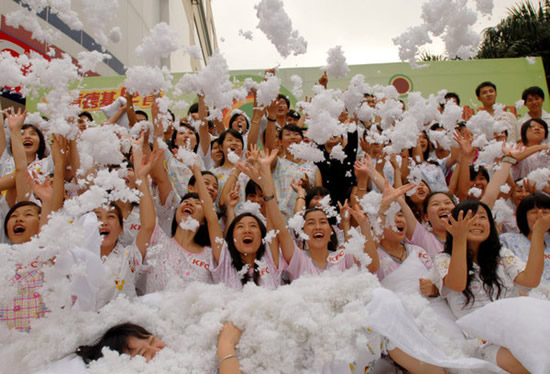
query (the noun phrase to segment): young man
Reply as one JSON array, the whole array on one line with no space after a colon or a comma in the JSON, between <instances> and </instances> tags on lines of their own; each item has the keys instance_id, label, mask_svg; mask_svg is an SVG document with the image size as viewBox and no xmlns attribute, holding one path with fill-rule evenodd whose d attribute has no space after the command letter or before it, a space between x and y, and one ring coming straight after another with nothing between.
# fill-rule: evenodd
<instances>
[{"instance_id":1,"label":"young man","mask_svg":"<svg viewBox=\"0 0 550 374\"><path fill-rule=\"evenodd\" d=\"M497 93L496 85L494 83L486 81L478 85L475 91L477 99L482 103L482 109L488 112L492 116L494 117L494 105L496 101ZM518 122L514 114L506 112L503 115L494 119L504 123L508 132L508 140L515 143L520 139L520 130L518 127Z\"/></svg>"},{"instance_id":2,"label":"young man","mask_svg":"<svg viewBox=\"0 0 550 374\"><path fill-rule=\"evenodd\" d=\"M543 105L545 98L544 92L541 87L533 86L524 90L522 94L522 99L528 111L518 122L519 128L528 120L534 118L540 118L550 125L550 114L543 110ZM550 144L550 140L547 138L546 140L547 144Z\"/></svg>"}]
</instances>

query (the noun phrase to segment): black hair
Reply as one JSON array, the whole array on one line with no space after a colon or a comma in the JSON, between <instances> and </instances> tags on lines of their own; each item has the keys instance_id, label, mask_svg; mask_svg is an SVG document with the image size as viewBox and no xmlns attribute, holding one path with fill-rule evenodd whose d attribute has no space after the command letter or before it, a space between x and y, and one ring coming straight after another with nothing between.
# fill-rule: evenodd
<instances>
[{"instance_id":1,"label":"black hair","mask_svg":"<svg viewBox=\"0 0 550 374\"><path fill-rule=\"evenodd\" d=\"M188 116L189 114L198 113L198 109L199 105L196 101L196 103L193 103L188 109Z\"/></svg>"},{"instance_id":2,"label":"black hair","mask_svg":"<svg viewBox=\"0 0 550 374\"><path fill-rule=\"evenodd\" d=\"M128 338L133 337L140 339L148 339L152 334L141 326L130 323L123 323L112 327L94 344L89 346L80 346L75 353L82 358L85 363L88 364L92 361L98 360L99 358L103 357L102 349L106 347L121 354L129 352L128 343Z\"/></svg>"},{"instance_id":3,"label":"black hair","mask_svg":"<svg viewBox=\"0 0 550 374\"><path fill-rule=\"evenodd\" d=\"M118 204L117 206L117 204L113 202L109 204L109 208L110 207L114 209L117 215L120 226L123 230L123 215L122 210Z\"/></svg>"},{"instance_id":4,"label":"black hair","mask_svg":"<svg viewBox=\"0 0 550 374\"><path fill-rule=\"evenodd\" d=\"M460 100L459 95L454 92L448 92L444 97L445 100L455 98L457 102L457 105L460 105ZM444 107L444 104L443 105Z\"/></svg>"},{"instance_id":5,"label":"black hair","mask_svg":"<svg viewBox=\"0 0 550 374\"><path fill-rule=\"evenodd\" d=\"M536 208L539 209L550 209L550 197L545 194L541 193L536 193L527 196L521 201L516 210L516 219L517 225L521 233L526 236L530 235L530 230L527 219L527 213L531 210Z\"/></svg>"},{"instance_id":6,"label":"black hair","mask_svg":"<svg viewBox=\"0 0 550 374\"><path fill-rule=\"evenodd\" d=\"M330 191L326 188L322 186L317 186L309 188L306 192L305 201L306 210L308 208L311 202L315 196L320 196L324 197L328 195L330 195Z\"/></svg>"},{"instance_id":7,"label":"black hair","mask_svg":"<svg viewBox=\"0 0 550 374\"><path fill-rule=\"evenodd\" d=\"M91 122L93 122L93 118L91 114L87 111L84 111L80 113L79 112L78 117L84 116Z\"/></svg>"},{"instance_id":8,"label":"black hair","mask_svg":"<svg viewBox=\"0 0 550 374\"><path fill-rule=\"evenodd\" d=\"M175 116L173 112L169 109L167 109L167 111L170 115L172 122L176 121L175 120Z\"/></svg>"},{"instance_id":9,"label":"black hair","mask_svg":"<svg viewBox=\"0 0 550 374\"><path fill-rule=\"evenodd\" d=\"M428 207L430 199L433 197L438 194L442 194L447 196L452 201L455 206L457 205L455 198L450 192L444 191L431 191L426 197L424 200L423 204L423 208L424 212L427 212Z\"/></svg>"},{"instance_id":10,"label":"black hair","mask_svg":"<svg viewBox=\"0 0 550 374\"><path fill-rule=\"evenodd\" d=\"M523 101L526 101L528 96L530 95L532 96L539 97L544 100L545 96L544 92L541 87L535 86L533 86L528 88L523 91L521 96Z\"/></svg>"},{"instance_id":11,"label":"black hair","mask_svg":"<svg viewBox=\"0 0 550 374\"><path fill-rule=\"evenodd\" d=\"M24 124L21 129L23 131L28 128L30 128L34 130L37 134L39 138L39 145L36 154L38 158L39 159L40 159L44 158L46 150L46 143L45 138L41 130L36 126L32 124Z\"/></svg>"},{"instance_id":12,"label":"black hair","mask_svg":"<svg viewBox=\"0 0 550 374\"><path fill-rule=\"evenodd\" d=\"M338 239L335 231L333 226L330 221L330 219L327 215L327 222L328 220L332 231L331 234L330 239L328 243L328 250L331 251L336 251L338 248ZM307 208L305 211L303 216L305 221L307 215L315 211L319 211L324 213L326 217L326 212L322 209L318 207L314 207L312 208Z\"/></svg>"},{"instance_id":13,"label":"black hair","mask_svg":"<svg viewBox=\"0 0 550 374\"><path fill-rule=\"evenodd\" d=\"M229 121L229 128L232 128L232 125L236 120L239 116L242 116L245 120L247 126L245 130L244 129L243 134L247 132L249 130L250 126L249 120L247 116L244 112L235 112L231 117Z\"/></svg>"},{"instance_id":14,"label":"black hair","mask_svg":"<svg viewBox=\"0 0 550 374\"><path fill-rule=\"evenodd\" d=\"M489 182L490 180L490 176L487 169L483 166L479 165L469 165L470 181L474 181L476 177L480 174Z\"/></svg>"},{"instance_id":15,"label":"black hair","mask_svg":"<svg viewBox=\"0 0 550 374\"><path fill-rule=\"evenodd\" d=\"M246 197L250 195L256 194L258 190L261 191L262 191L261 187L255 182L251 179L247 182L247 183L245 187L245 195Z\"/></svg>"},{"instance_id":16,"label":"black hair","mask_svg":"<svg viewBox=\"0 0 550 374\"><path fill-rule=\"evenodd\" d=\"M430 130L435 131L437 131L439 129L443 129L443 128L439 123L435 123L430 126Z\"/></svg>"},{"instance_id":17,"label":"black hair","mask_svg":"<svg viewBox=\"0 0 550 374\"><path fill-rule=\"evenodd\" d=\"M287 131L294 132L298 133L302 138L303 140L303 128L300 127L294 124L286 124L285 127L284 125L278 135L279 139L282 139L283 131Z\"/></svg>"},{"instance_id":18,"label":"black hair","mask_svg":"<svg viewBox=\"0 0 550 374\"><path fill-rule=\"evenodd\" d=\"M214 177L217 181L217 177L215 174L208 170L201 170L201 174L202 176L206 175L210 175ZM188 186L194 186L196 181L196 179L194 175L192 175L189 180L188 182Z\"/></svg>"},{"instance_id":19,"label":"black hair","mask_svg":"<svg viewBox=\"0 0 550 374\"><path fill-rule=\"evenodd\" d=\"M282 99L286 102L287 106L288 109L292 108L290 106L290 101L288 97L286 95L279 93L277 97L277 100Z\"/></svg>"},{"instance_id":20,"label":"black hair","mask_svg":"<svg viewBox=\"0 0 550 374\"><path fill-rule=\"evenodd\" d=\"M483 284L483 288L492 301L496 289L496 297L493 299L498 299L504 286L498 276L497 271L499 265L501 244L499 240L498 232L492 214L491 210L485 203L475 200L465 200L455 207L451 212L453 219L458 220L459 212L463 211L464 217L470 209L475 215L481 206L486 211L490 227L490 232L488 238L480 244L477 254L477 263L479 266L479 278ZM466 287L462 293L466 299L464 307L471 303L475 303L475 296L471 290L470 286L475 277L473 265L474 261L473 255L469 249L467 251L467 282ZM453 247L453 236L447 232L447 238L444 249L445 253L452 255Z\"/></svg>"},{"instance_id":21,"label":"black hair","mask_svg":"<svg viewBox=\"0 0 550 374\"><path fill-rule=\"evenodd\" d=\"M288 113L287 111L287 116L289 116L297 120L299 120L301 118L301 114L297 111L293 109L289 109Z\"/></svg>"},{"instance_id":22,"label":"black hair","mask_svg":"<svg viewBox=\"0 0 550 374\"><path fill-rule=\"evenodd\" d=\"M478 96L479 98L481 89L485 87L492 87L495 91L496 93L496 85L493 83L489 81L486 81L481 83L476 87L475 92L477 98Z\"/></svg>"},{"instance_id":23,"label":"black hair","mask_svg":"<svg viewBox=\"0 0 550 374\"><path fill-rule=\"evenodd\" d=\"M232 263L235 269L240 272L244 266L240 253L236 247L234 241L234 233L235 227L244 217L253 217L257 223L261 233L262 240L258 249L255 255L255 260L259 261L263 258L266 250L263 240L267 233L267 229L261 220L253 214L248 212L246 212L239 215L232 221L227 230L226 239L228 249L232 259ZM256 261L254 263L253 273L252 278L247 272L241 279L242 286L250 281L252 281L259 286L260 274Z\"/></svg>"},{"instance_id":24,"label":"black hair","mask_svg":"<svg viewBox=\"0 0 550 374\"><path fill-rule=\"evenodd\" d=\"M40 215L41 211L41 207L37 204L31 201L21 201L12 206L7 213L4 220L4 232L7 237L8 235L7 224L9 219L18 208L25 206L33 206L37 208Z\"/></svg>"},{"instance_id":25,"label":"black hair","mask_svg":"<svg viewBox=\"0 0 550 374\"><path fill-rule=\"evenodd\" d=\"M532 122L535 122L543 126L544 130L544 138L547 139L548 135L548 124L543 120L539 118L531 118L524 123L521 128L521 139L524 145L527 146L527 131L530 127Z\"/></svg>"},{"instance_id":26,"label":"black hair","mask_svg":"<svg viewBox=\"0 0 550 374\"><path fill-rule=\"evenodd\" d=\"M196 154L199 145L200 143L200 138L199 134L195 128L195 127L190 124L186 122L183 121L179 123L179 127L175 129L172 134L169 144L169 148L172 150L173 149L177 149L178 147L175 143L177 135L178 132L181 127L191 130L194 134L196 138L196 144L193 150Z\"/></svg>"},{"instance_id":27,"label":"black hair","mask_svg":"<svg viewBox=\"0 0 550 374\"><path fill-rule=\"evenodd\" d=\"M148 121L149 117L147 113L144 111L140 110L136 110L135 113L136 115L140 114L144 116L146 121Z\"/></svg>"},{"instance_id":28,"label":"black hair","mask_svg":"<svg viewBox=\"0 0 550 374\"><path fill-rule=\"evenodd\" d=\"M197 244L202 247L206 246L210 247L211 245L208 227L206 223L201 223L197 231L194 236L193 241ZM171 230L171 235L173 238L175 234L179 225L176 219L177 211L177 207L172 221ZM184 201L191 198L196 199L200 201L199 195L196 193L187 193L181 198L179 206Z\"/></svg>"},{"instance_id":29,"label":"black hair","mask_svg":"<svg viewBox=\"0 0 550 374\"><path fill-rule=\"evenodd\" d=\"M236 138L241 142L243 148L244 150L244 142L242 134L238 132L238 131L231 128L230 128L223 132L222 132L218 138L218 142L222 148L223 150L223 143L227 135L229 134ZM225 153L221 163L222 166L225 162Z\"/></svg>"}]
</instances>

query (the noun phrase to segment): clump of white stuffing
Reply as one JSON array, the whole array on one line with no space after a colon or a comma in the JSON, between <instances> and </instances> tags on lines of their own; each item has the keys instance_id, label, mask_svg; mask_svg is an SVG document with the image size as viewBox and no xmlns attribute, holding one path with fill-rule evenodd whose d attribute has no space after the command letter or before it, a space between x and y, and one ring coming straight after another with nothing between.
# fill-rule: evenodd
<instances>
[{"instance_id":1,"label":"clump of white stuffing","mask_svg":"<svg viewBox=\"0 0 550 374\"><path fill-rule=\"evenodd\" d=\"M349 68L346 62L346 59L343 53L342 47L339 45L335 47L328 50L327 55L327 65L321 68L321 70L326 71L328 75L336 79L345 77L349 71Z\"/></svg>"},{"instance_id":2,"label":"clump of white stuffing","mask_svg":"<svg viewBox=\"0 0 550 374\"><path fill-rule=\"evenodd\" d=\"M297 98L299 98L303 96L303 82L302 78L298 75L297 74L293 74L290 78L291 81L293 85L292 90L291 90L293 95Z\"/></svg>"},{"instance_id":3,"label":"clump of white stuffing","mask_svg":"<svg viewBox=\"0 0 550 374\"><path fill-rule=\"evenodd\" d=\"M301 143L297 143L291 144L288 148L289 152L296 158L306 161L316 162L320 162L325 159L323 151L321 150L311 143L299 142Z\"/></svg>"},{"instance_id":4,"label":"clump of white stuffing","mask_svg":"<svg viewBox=\"0 0 550 374\"><path fill-rule=\"evenodd\" d=\"M241 30L243 29L239 29L238 34L238 35L243 37L245 39L249 40L253 40L253 35L252 31L249 30L245 31Z\"/></svg>"},{"instance_id":5,"label":"clump of white stuffing","mask_svg":"<svg viewBox=\"0 0 550 374\"><path fill-rule=\"evenodd\" d=\"M476 187L473 187L468 190L468 195L470 195L477 198L480 198L482 194L482 190L481 189Z\"/></svg>"},{"instance_id":6,"label":"clump of white stuffing","mask_svg":"<svg viewBox=\"0 0 550 374\"><path fill-rule=\"evenodd\" d=\"M277 96L279 92L281 84L281 80L273 74L267 73L265 79L265 80L259 83L256 98L258 106L263 107L268 107Z\"/></svg>"},{"instance_id":7,"label":"clump of white stuffing","mask_svg":"<svg viewBox=\"0 0 550 374\"><path fill-rule=\"evenodd\" d=\"M187 217L187 218L181 221L180 220L179 226L184 230L193 231L193 232L197 230L199 228L200 224L197 220L190 216Z\"/></svg>"},{"instance_id":8,"label":"clump of white stuffing","mask_svg":"<svg viewBox=\"0 0 550 374\"><path fill-rule=\"evenodd\" d=\"M168 57L173 52L180 48L180 37L178 33L167 24L164 22L160 22L153 27L151 34L143 38L142 42L137 46L135 51L137 56L145 61L145 64L149 66L159 66L161 58Z\"/></svg>"},{"instance_id":9,"label":"clump of white stuffing","mask_svg":"<svg viewBox=\"0 0 550 374\"><path fill-rule=\"evenodd\" d=\"M341 144L337 144L339 145L334 146L330 154L330 158L333 159L340 160L338 161L343 162L346 158L347 157L345 153Z\"/></svg>"},{"instance_id":10,"label":"clump of white stuffing","mask_svg":"<svg viewBox=\"0 0 550 374\"><path fill-rule=\"evenodd\" d=\"M540 168L542 169L537 169L529 173L527 177L528 180L536 185L536 189L540 191L548 187L548 182L550 179L550 169L548 168Z\"/></svg>"},{"instance_id":11,"label":"clump of white stuffing","mask_svg":"<svg viewBox=\"0 0 550 374\"><path fill-rule=\"evenodd\" d=\"M261 0L255 7L259 21L257 26L274 45L281 56L285 58L292 54L297 55L306 53L307 49L307 43L303 37L299 35L298 31L293 29L291 19L285 11L281 0Z\"/></svg>"}]
</instances>

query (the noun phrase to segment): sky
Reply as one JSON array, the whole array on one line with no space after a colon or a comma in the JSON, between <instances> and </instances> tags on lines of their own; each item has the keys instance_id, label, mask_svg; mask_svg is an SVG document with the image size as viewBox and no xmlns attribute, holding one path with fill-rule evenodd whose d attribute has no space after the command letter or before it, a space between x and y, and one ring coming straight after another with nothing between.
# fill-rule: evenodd
<instances>
[{"instance_id":1,"label":"sky","mask_svg":"<svg viewBox=\"0 0 550 374\"><path fill-rule=\"evenodd\" d=\"M253 69L262 69L278 66L283 68L321 66L326 64L327 51L334 46L341 45L348 64L361 64L399 62L398 50L391 40L410 27L421 24L421 6L426 0L283 0L285 10L291 19L293 28L299 31L308 43L307 53L297 56L281 57L274 46L257 27L258 21L254 7L260 0L211 0L219 48L226 59L230 70ZM483 29L495 25L507 15L507 9L514 6L520 0L494 0L493 14L490 18L479 15L474 29L481 33ZM434 42L427 47L431 54L442 54L444 50L443 42L434 37ZM240 30L253 32L253 40L248 40L238 34ZM475 10L475 1L468 0L471 7Z\"/></svg>"}]
</instances>

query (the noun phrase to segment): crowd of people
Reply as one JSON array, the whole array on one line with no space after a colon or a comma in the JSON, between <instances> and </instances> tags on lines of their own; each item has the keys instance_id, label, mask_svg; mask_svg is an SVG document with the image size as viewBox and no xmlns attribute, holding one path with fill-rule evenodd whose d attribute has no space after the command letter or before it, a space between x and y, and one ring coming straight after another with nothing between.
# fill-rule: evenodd
<instances>
[{"instance_id":1,"label":"crowd of people","mask_svg":"<svg viewBox=\"0 0 550 374\"><path fill-rule=\"evenodd\" d=\"M318 163L298 158L292 147L303 142L316 143L307 137L307 115L291 108L289 99L280 93L268 108L255 105L251 118L240 109L229 113L229 129L219 120L210 120L204 97L199 96L185 118L176 118L170 111L162 113L155 101L151 113L133 110L133 95L127 92L125 101L107 121L99 125L87 111L72 122L79 132L73 139L46 134L39 124L26 123L26 110L7 108L0 117L0 189L4 192L0 202L0 214L5 225L0 240L14 248L37 239L52 213L58 212L94 186L94 179L104 170L121 178L127 188L138 192L134 201L106 190L106 200L76 219L85 220L98 239L90 242L103 273L100 280L89 280L93 292L74 291L73 306L96 311L120 295L132 298L168 289L185 289L191 282L220 283L237 290L251 284L270 290L285 286L305 275L314 276L326 271L342 272L358 267L377 276L383 287L408 262L421 261L422 274L407 280L424 297L442 302L455 320L499 299L527 295L530 290L550 280L550 242L547 233L550 228L550 186L528 176L549 164L548 114L542 108L545 97L541 87L528 87L521 96L529 112L522 118L496 110L497 87L492 82L483 82L474 90L482 108L503 128L492 136L501 143L502 153L487 164L477 162L481 152L466 121L457 120L454 133L445 133L450 147L432 133L446 130L435 120L425 123L416 145L397 154L386 153L389 144L378 116L364 122L344 110L338 120L349 129L345 134L332 136L325 144L314 144L325 156ZM43 267L56 266L56 259L19 264L9 284L18 291L11 302L0 306L0 320L13 329L29 332L34 319L47 317L51 311L40 295L44 282ZM127 129L140 129L120 163L81 169L82 151L78 140L88 130L99 126L119 126L124 116ZM111 328L97 344L80 347L77 352L87 363L100 358L103 347L152 359L165 344L143 327L128 323ZM385 339L380 353L397 366L414 373L442 373L446 370L413 357L399 349L399 343ZM241 331L228 324L221 331L218 344L220 373L240 372L236 349ZM483 341L474 355L515 374L528 371L507 348ZM363 101L375 111L380 104L391 99L365 93ZM360 250L352 253L343 245L358 233L363 239ZM504 204L516 219L494 219L497 204ZM381 194L374 218L368 208L370 191ZM447 93L440 109L461 103L457 94ZM327 87L326 74L319 83Z\"/></svg>"}]
</instances>

